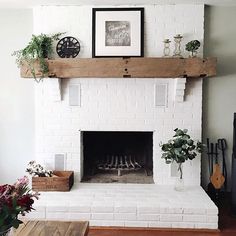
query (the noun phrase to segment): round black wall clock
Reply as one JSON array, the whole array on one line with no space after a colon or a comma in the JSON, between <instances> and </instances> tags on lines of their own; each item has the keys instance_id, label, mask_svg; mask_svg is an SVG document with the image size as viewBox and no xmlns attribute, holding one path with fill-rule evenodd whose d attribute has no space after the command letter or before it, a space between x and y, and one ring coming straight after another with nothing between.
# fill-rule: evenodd
<instances>
[{"instance_id":1,"label":"round black wall clock","mask_svg":"<svg viewBox=\"0 0 236 236\"><path fill-rule=\"evenodd\" d=\"M76 38L68 36L63 38L58 42L58 43L56 47L57 54L62 58L74 58L79 54L80 50L80 45L79 41Z\"/></svg>"}]
</instances>

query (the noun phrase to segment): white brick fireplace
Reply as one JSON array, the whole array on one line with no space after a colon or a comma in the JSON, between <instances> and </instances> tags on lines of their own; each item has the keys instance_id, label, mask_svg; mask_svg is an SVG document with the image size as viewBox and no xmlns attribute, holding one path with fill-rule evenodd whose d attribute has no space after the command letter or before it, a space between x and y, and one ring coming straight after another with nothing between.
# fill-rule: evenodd
<instances>
[{"instance_id":1,"label":"white brick fireplace","mask_svg":"<svg viewBox=\"0 0 236 236\"><path fill-rule=\"evenodd\" d=\"M62 100L55 103L53 98L58 91L56 87L50 86L53 82L46 80L36 87L36 158L50 167L54 167L54 155L58 153L67 154L66 168L75 171L76 181L80 181L82 176L82 169L83 161L81 145L81 131L153 131L153 163L154 183L159 184L172 184L175 180L171 174L171 166L165 164L164 160L160 158L160 142L166 142L173 134L173 128L187 128L194 138L201 140L202 87L202 79L196 79L187 81L185 89L185 83L177 85L179 79L101 79L95 78L93 79L78 79L62 80L61 84ZM161 56L163 48L163 39L168 37L172 40L175 34L180 33L184 35L184 43L192 39L197 39L203 42L204 5L172 5L168 6L148 5L145 8L145 56ZM92 6L45 7L34 8L34 30L35 34L43 33L68 32L65 34L77 37L83 46L79 57L91 57L91 18ZM187 184L200 185L200 157L193 161L185 164L184 169ZM77 85L80 93L80 106L69 106L69 85ZM159 95L158 85L166 85L166 98L165 105L160 106L157 100ZM184 101L180 102L185 90ZM194 14L194 20L189 20Z\"/></svg>"},{"instance_id":2,"label":"white brick fireplace","mask_svg":"<svg viewBox=\"0 0 236 236\"><path fill-rule=\"evenodd\" d=\"M200 187L200 156L190 162L184 164L184 176L186 185L193 185L194 190L188 190L189 199L195 199L196 205L191 207L192 201L188 203L181 201L182 196L172 190L165 191L165 186L174 184L176 177L170 165L165 164L160 152L160 142L164 142L171 138L175 128L187 128L192 136L196 139L201 140L202 117L202 78L187 80L183 79L183 83L178 79L133 79L95 78L90 79L78 78L61 80L61 100L54 102L55 98L60 97L54 81L46 79L41 83L35 85L36 116L36 159L50 168L54 168L54 155L62 153L66 155L66 169L75 171L75 180L78 184L83 176L82 131L153 131L153 178L156 185L149 186L131 185L135 192L131 193L127 184L122 190L122 185L113 186L106 185L112 191L121 190L116 202L112 201L111 205L102 209L104 198L109 203L111 197L102 185L86 185L82 184L76 185L72 192L65 194L53 193L43 194L37 209L37 217L44 218L61 219L63 211L64 219L83 219L90 220L91 225L110 226L131 226L205 228L217 228L217 209L205 194ZM146 5L144 10L145 32L145 57L157 56L162 56L164 38L170 38L173 42L173 36L179 33L184 35L183 45L190 40L199 39L203 45L204 31L204 5ZM34 34L64 32L79 39L82 47L79 57L91 57L92 33L92 6L43 6L34 9ZM76 85L80 94L78 106L69 106L70 93L69 89L71 85ZM122 194L127 197L126 204L135 195L140 194L136 201L128 207L121 204ZM166 94L164 104L160 104L158 90L163 84ZM163 193L170 195L177 194L176 198L165 201ZM139 205L142 197L148 200L147 205L143 206ZM176 199L180 200L178 207L173 207ZM153 209L154 202L159 205L155 213ZM58 205L54 202L55 194L58 194ZM166 185L161 187L159 194L157 185ZM76 199L77 193L79 197L79 207ZM201 46L200 55L202 55L203 47Z\"/></svg>"}]
</instances>

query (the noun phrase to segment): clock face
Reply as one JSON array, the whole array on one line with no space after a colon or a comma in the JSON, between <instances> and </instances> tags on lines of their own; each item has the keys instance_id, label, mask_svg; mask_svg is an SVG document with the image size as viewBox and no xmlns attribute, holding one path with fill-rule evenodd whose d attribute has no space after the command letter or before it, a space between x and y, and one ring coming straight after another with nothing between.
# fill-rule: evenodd
<instances>
[{"instance_id":1,"label":"clock face","mask_svg":"<svg viewBox=\"0 0 236 236\"><path fill-rule=\"evenodd\" d=\"M62 58L74 58L79 54L80 50L80 44L78 40L76 38L72 37L63 37L58 43L56 49L58 55Z\"/></svg>"}]
</instances>

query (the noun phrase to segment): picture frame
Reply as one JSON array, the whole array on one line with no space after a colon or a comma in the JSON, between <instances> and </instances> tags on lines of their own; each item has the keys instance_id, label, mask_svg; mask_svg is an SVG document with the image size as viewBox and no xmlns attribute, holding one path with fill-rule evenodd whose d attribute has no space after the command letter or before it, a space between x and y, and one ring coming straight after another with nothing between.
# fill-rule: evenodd
<instances>
[{"instance_id":1,"label":"picture frame","mask_svg":"<svg viewBox=\"0 0 236 236\"><path fill-rule=\"evenodd\" d=\"M92 57L144 57L144 8L92 8Z\"/></svg>"}]
</instances>

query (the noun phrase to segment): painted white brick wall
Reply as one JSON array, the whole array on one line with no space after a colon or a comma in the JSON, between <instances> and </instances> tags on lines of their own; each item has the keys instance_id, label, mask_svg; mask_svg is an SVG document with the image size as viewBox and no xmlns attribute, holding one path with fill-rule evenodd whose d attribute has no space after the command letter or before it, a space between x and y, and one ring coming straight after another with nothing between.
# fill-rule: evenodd
<instances>
[{"instance_id":1,"label":"painted white brick wall","mask_svg":"<svg viewBox=\"0 0 236 236\"><path fill-rule=\"evenodd\" d=\"M162 56L163 52L163 39L168 38L172 41L171 48L173 53L174 47L173 40L173 36L179 33L184 35L183 44L184 46L189 40L198 39L203 45L204 33L204 5L183 5L179 4L177 5L151 5L137 6L145 8L144 18L145 26L145 56ZM34 33L39 34L43 32L48 33L66 32L66 35L72 35L79 39L81 44L81 51L78 57L91 57L92 53L92 10L93 6L43 6L34 8ZM203 48L202 46L200 49L200 54L202 54ZM101 6L101 8L106 7L114 7L112 6ZM121 6L124 7L136 7L134 6Z\"/></svg>"},{"instance_id":2,"label":"painted white brick wall","mask_svg":"<svg viewBox=\"0 0 236 236\"><path fill-rule=\"evenodd\" d=\"M173 129L177 127L189 129L190 134L197 139L201 140L202 88L202 79L187 80L184 103L175 103L175 79L95 79L78 79L62 80L62 101L56 102L49 99L52 93L49 80L45 79L42 83L35 86L36 94L36 159L49 167L54 168L54 153L66 153L67 158L66 169L75 171L76 181L80 181L82 173L81 142L81 131L93 130L116 131L154 131L153 141L154 181L158 184L173 184L175 180L170 174L170 166L165 164L164 160L160 158L160 142L166 142L173 134ZM145 56L161 56L163 48L162 40L168 36L171 40L175 34L180 33L184 35L183 44L192 39L197 39L203 42L204 30L204 5L171 5L167 6L147 5L145 9ZM34 34L63 32L76 37L80 40L82 47L79 57L91 57L92 6L43 6L34 9ZM200 185L200 157L194 160L184 165L184 175L186 184ZM157 83L168 83L168 108L156 108L154 102L155 93L154 88ZM74 84L81 84L81 106L69 106L68 86Z\"/></svg>"}]
</instances>

